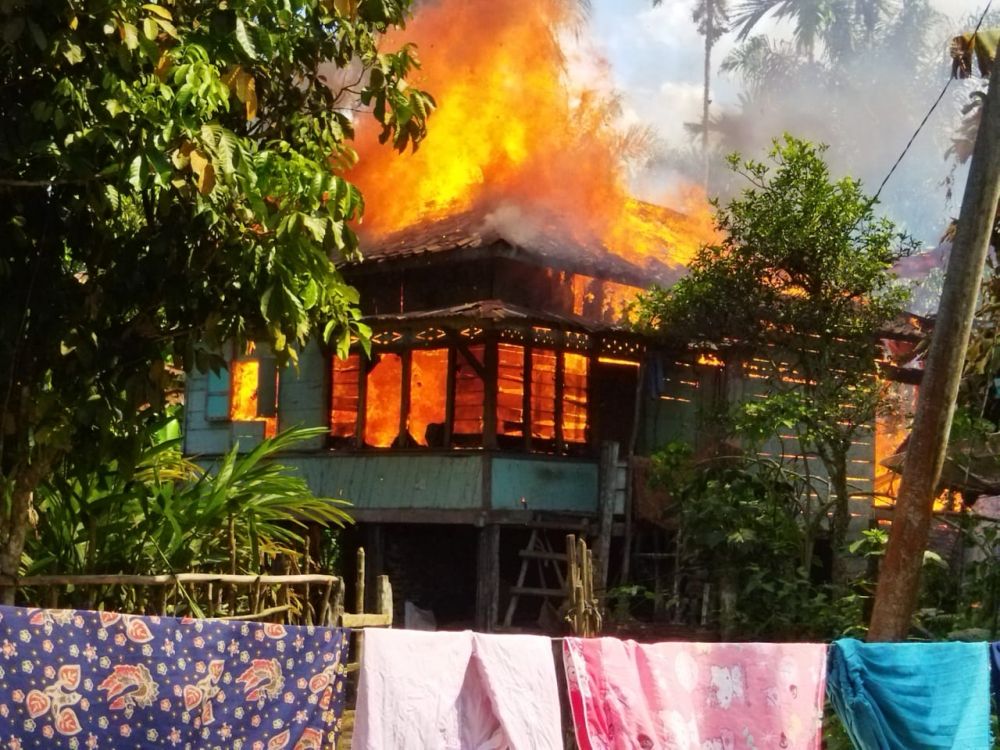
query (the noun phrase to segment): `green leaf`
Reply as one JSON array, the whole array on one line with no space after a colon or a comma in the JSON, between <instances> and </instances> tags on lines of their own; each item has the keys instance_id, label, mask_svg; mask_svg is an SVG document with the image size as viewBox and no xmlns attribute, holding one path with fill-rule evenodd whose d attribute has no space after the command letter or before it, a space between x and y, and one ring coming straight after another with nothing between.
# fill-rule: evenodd
<instances>
[{"instance_id":1,"label":"green leaf","mask_svg":"<svg viewBox=\"0 0 1000 750\"><path fill-rule=\"evenodd\" d=\"M83 61L84 57L83 49L77 44L70 42L64 42L61 49L63 55L70 64L77 64Z\"/></svg>"},{"instance_id":2,"label":"green leaf","mask_svg":"<svg viewBox=\"0 0 1000 750\"><path fill-rule=\"evenodd\" d=\"M310 233L316 242L321 243L325 237L328 221L323 219L302 214L302 222L305 227Z\"/></svg>"},{"instance_id":3,"label":"green leaf","mask_svg":"<svg viewBox=\"0 0 1000 750\"><path fill-rule=\"evenodd\" d=\"M319 292L319 286L313 278L310 278L303 290L300 296L302 301L302 305L304 309L309 310L315 306L318 300Z\"/></svg>"},{"instance_id":4,"label":"green leaf","mask_svg":"<svg viewBox=\"0 0 1000 750\"><path fill-rule=\"evenodd\" d=\"M172 16L168 10L162 6L154 4L147 3L142 5L142 8L147 10L163 19L167 21L171 21L173 20Z\"/></svg>"},{"instance_id":5,"label":"green leaf","mask_svg":"<svg viewBox=\"0 0 1000 750\"><path fill-rule=\"evenodd\" d=\"M241 48L248 57L254 60L258 59L258 53L250 34L248 27L242 18L237 17L235 24L235 32L236 38Z\"/></svg>"},{"instance_id":6,"label":"green leaf","mask_svg":"<svg viewBox=\"0 0 1000 750\"><path fill-rule=\"evenodd\" d=\"M135 50L138 46L139 42L138 37L138 30L135 25L126 22L122 24L120 32L123 42L129 50Z\"/></svg>"},{"instance_id":7,"label":"green leaf","mask_svg":"<svg viewBox=\"0 0 1000 750\"><path fill-rule=\"evenodd\" d=\"M143 188L143 179L145 171L142 155L136 155L130 164L128 175L128 181L135 191L140 192Z\"/></svg>"}]
</instances>

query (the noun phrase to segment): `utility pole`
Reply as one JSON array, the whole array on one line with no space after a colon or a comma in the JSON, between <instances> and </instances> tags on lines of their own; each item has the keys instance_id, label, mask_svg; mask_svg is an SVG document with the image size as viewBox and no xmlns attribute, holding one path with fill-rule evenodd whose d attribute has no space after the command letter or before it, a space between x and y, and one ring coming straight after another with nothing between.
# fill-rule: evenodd
<instances>
[{"instance_id":1,"label":"utility pole","mask_svg":"<svg viewBox=\"0 0 1000 750\"><path fill-rule=\"evenodd\" d=\"M971 164L920 391L912 430L909 440L885 558L879 578L868 641L899 641L906 637L918 597L923 554L927 542L933 506L945 458L949 434L991 234L1000 196L1000 74L991 78L976 139Z\"/></svg>"}]
</instances>

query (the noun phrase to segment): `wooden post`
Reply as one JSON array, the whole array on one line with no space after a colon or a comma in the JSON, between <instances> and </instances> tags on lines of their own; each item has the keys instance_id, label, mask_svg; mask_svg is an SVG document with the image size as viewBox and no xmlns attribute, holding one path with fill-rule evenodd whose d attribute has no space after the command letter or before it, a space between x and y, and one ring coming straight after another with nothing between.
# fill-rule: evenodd
<instances>
[{"instance_id":1,"label":"wooden post","mask_svg":"<svg viewBox=\"0 0 1000 750\"><path fill-rule=\"evenodd\" d=\"M646 373L646 359L644 355L640 362L637 374L637 382L633 407L633 422L626 453L627 469L627 479L623 510L624 520L624 532L621 567L618 579L622 585L627 581L630 572L633 538L633 518L634 512L633 503L635 491L634 483L633 460L636 450L643 412L642 408Z\"/></svg>"},{"instance_id":2,"label":"wooden post","mask_svg":"<svg viewBox=\"0 0 1000 750\"><path fill-rule=\"evenodd\" d=\"M379 575L377 579L376 588L376 613L388 616L391 625L393 616L393 598L391 585L388 576L384 575Z\"/></svg>"},{"instance_id":3,"label":"wooden post","mask_svg":"<svg viewBox=\"0 0 1000 750\"><path fill-rule=\"evenodd\" d=\"M596 548L597 566L595 586L603 599L608 577L610 549L616 490L617 486L619 446L617 442L607 441L602 443L599 470L598 525L598 534Z\"/></svg>"},{"instance_id":4,"label":"wooden post","mask_svg":"<svg viewBox=\"0 0 1000 750\"><path fill-rule=\"evenodd\" d=\"M355 612L360 615L365 612L364 606L365 600L365 576L366 572L365 557L365 551L363 547L359 547L357 551L355 602ZM363 631L359 629L354 633L355 637L355 645L356 659L359 664L362 662L364 650L364 635Z\"/></svg>"},{"instance_id":5,"label":"wooden post","mask_svg":"<svg viewBox=\"0 0 1000 750\"><path fill-rule=\"evenodd\" d=\"M359 547L356 554L356 558L357 562L356 567L355 594L355 611L360 614L364 612L365 598L365 577L366 573L365 552L364 547Z\"/></svg>"},{"instance_id":6,"label":"wooden post","mask_svg":"<svg viewBox=\"0 0 1000 750\"><path fill-rule=\"evenodd\" d=\"M398 428L398 445L402 447L412 447L408 430L411 404L411 393L410 389L412 377L412 352L408 350L401 353L401 401L400 416Z\"/></svg>"},{"instance_id":7,"label":"wooden post","mask_svg":"<svg viewBox=\"0 0 1000 750\"><path fill-rule=\"evenodd\" d=\"M990 239L1000 199L1000 84L996 75L991 78L976 139L970 169L921 386L906 455L885 558L882 567L868 638L876 642L905 639L918 598L920 574L939 482L945 458L949 434Z\"/></svg>"},{"instance_id":8,"label":"wooden post","mask_svg":"<svg viewBox=\"0 0 1000 750\"><path fill-rule=\"evenodd\" d=\"M494 630L498 621L499 599L499 575L500 527L496 524L488 524L478 531L476 602L475 624L477 631L490 632Z\"/></svg>"},{"instance_id":9,"label":"wooden post","mask_svg":"<svg viewBox=\"0 0 1000 750\"><path fill-rule=\"evenodd\" d=\"M532 347L530 341L530 330L525 335L525 343L523 349L523 368L522 372L523 390L523 445L526 452L531 450L533 425L532 412L532 385L531 381L532 375Z\"/></svg>"},{"instance_id":10,"label":"wooden post","mask_svg":"<svg viewBox=\"0 0 1000 750\"><path fill-rule=\"evenodd\" d=\"M495 449L497 445L497 407L499 383L498 378L498 364L497 337L494 332L489 332L485 338L484 359L484 367L486 375L484 385L483 445L485 449Z\"/></svg>"}]
</instances>

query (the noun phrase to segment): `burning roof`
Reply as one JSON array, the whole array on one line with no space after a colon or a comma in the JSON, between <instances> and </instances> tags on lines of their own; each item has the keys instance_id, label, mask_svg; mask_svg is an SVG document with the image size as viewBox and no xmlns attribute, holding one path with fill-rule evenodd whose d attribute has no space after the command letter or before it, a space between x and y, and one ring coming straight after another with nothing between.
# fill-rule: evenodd
<instances>
[{"instance_id":1,"label":"burning roof","mask_svg":"<svg viewBox=\"0 0 1000 750\"><path fill-rule=\"evenodd\" d=\"M359 122L356 140L359 161L346 177L359 187L367 202L360 230L370 262L458 250L512 252L593 275L645 286L654 281L668 283L678 278L701 244L716 239L708 202L695 190L680 198L684 214L640 201L631 196L624 162L634 146L620 126L608 71L594 51L574 49L573 24L579 20L579 5L571 0L439 0L418 5L406 29L386 35L386 47L415 42L422 66L413 83L433 93L438 105L430 120L427 137L415 152L399 154L378 141L379 130L366 121Z\"/></svg>"},{"instance_id":2,"label":"burning roof","mask_svg":"<svg viewBox=\"0 0 1000 750\"><path fill-rule=\"evenodd\" d=\"M657 283L669 286L683 273L683 269L652 256L640 264L613 252L599 238L572 232L565 227L565 220L552 214L526 213L513 205L493 210L470 210L414 225L381 237L362 239L364 264L407 261L425 261L449 253L462 252L462 260L474 255L520 257L544 266L642 287ZM660 217L663 224L681 221L685 218L671 209L647 204L639 204L647 216ZM665 258L670 248L664 248Z\"/></svg>"}]
</instances>

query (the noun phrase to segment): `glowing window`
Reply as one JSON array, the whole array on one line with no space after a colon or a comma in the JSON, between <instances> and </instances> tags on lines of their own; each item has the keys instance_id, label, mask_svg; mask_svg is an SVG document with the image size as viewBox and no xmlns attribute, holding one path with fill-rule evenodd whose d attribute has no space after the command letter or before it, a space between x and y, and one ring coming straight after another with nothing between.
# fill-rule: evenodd
<instances>
[{"instance_id":1,"label":"glowing window","mask_svg":"<svg viewBox=\"0 0 1000 750\"><path fill-rule=\"evenodd\" d=\"M331 405L330 425L331 423L331 436L341 438L351 438L355 436L359 409L361 362L359 354L351 354L345 360L334 356L332 368Z\"/></svg>"},{"instance_id":2,"label":"glowing window","mask_svg":"<svg viewBox=\"0 0 1000 750\"><path fill-rule=\"evenodd\" d=\"M446 416L448 349L421 350L411 351L410 393L408 421L407 425L409 435L418 446L443 447Z\"/></svg>"},{"instance_id":3,"label":"glowing window","mask_svg":"<svg viewBox=\"0 0 1000 750\"><path fill-rule=\"evenodd\" d=\"M531 353L531 410L530 414L532 437L552 441L555 437L556 378L557 354L552 350L533 349Z\"/></svg>"},{"instance_id":4,"label":"glowing window","mask_svg":"<svg viewBox=\"0 0 1000 750\"><path fill-rule=\"evenodd\" d=\"M498 351L497 434L508 436L524 436L524 347L517 345L499 343Z\"/></svg>"},{"instance_id":5,"label":"glowing window","mask_svg":"<svg viewBox=\"0 0 1000 750\"><path fill-rule=\"evenodd\" d=\"M587 442L588 358L584 355L565 351L562 355L563 359L562 429L562 438L566 443L583 443Z\"/></svg>"},{"instance_id":6,"label":"glowing window","mask_svg":"<svg viewBox=\"0 0 1000 750\"><path fill-rule=\"evenodd\" d=\"M366 385L364 443L374 447L390 447L395 441L399 433L401 412L402 359L398 354L385 353L374 357L374 363L369 370Z\"/></svg>"},{"instance_id":7,"label":"glowing window","mask_svg":"<svg viewBox=\"0 0 1000 750\"><path fill-rule=\"evenodd\" d=\"M474 436L481 436L483 431L484 404L485 398L485 385L480 374L485 352L484 346L480 345L467 348L474 362L461 352L456 352L455 365L455 378L453 436L458 444L465 445L473 444L470 438Z\"/></svg>"},{"instance_id":8,"label":"glowing window","mask_svg":"<svg viewBox=\"0 0 1000 750\"><path fill-rule=\"evenodd\" d=\"M230 367L231 386L230 419L234 421L260 421L264 423L264 434L266 438L273 437L277 430L276 403L260 404L261 393L270 394L269 398L273 400L277 394L275 370L265 367L265 377L269 372L275 379L275 383L262 383L261 363L259 359L244 359L231 362Z\"/></svg>"}]
</instances>

